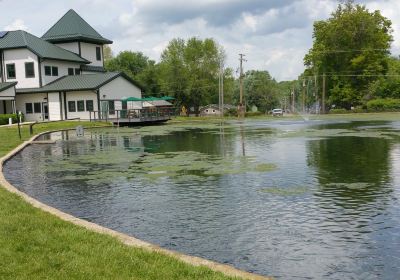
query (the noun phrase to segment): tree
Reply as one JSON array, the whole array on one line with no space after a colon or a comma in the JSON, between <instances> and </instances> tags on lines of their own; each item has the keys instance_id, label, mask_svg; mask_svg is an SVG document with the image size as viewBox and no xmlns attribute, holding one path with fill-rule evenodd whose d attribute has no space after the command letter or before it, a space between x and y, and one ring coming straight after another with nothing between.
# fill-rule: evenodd
<instances>
[{"instance_id":1,"label":"tree","mask_svg":"<svg viewBox=\"0 0 400 280\"><path fill-rule=\"evenodd\" d=\"M250 106L254 105L258 107L259 111L264 112L268 111L281 104L278 95L278 90L277 81L273 80L268 71L261 71L251 70L246 73L244 81L244 89L246 101L247 105Z\"/></svg>"},{"instance_id":2,"label":"tree","mask_svg":"<svg viewBox=\"0 0 400 280\"><path fill-rule=\"evenodd\" d=\"M313 47L305 57L304 62L307 67L305 75L320 75L327 72L328 80L328 102L346 108L359 104L368 93L368 89L371 84L379 78L379 75L385 75L388 70L388 61L390 45L393 39L391 25L391 21L381 15L379 11L370 12L365 6L356 4L351 1L347 1L343 4L339 4L337 9L328 20L315 22L313 36L314 40Z\"/></svg>"},{"instance_id":3,"label":"tree","mask_svg":"<svg viewBox=\"0 0 400 280\"><path fill-rule=\"evenodd\" d=\"M112 59L113 57L114 56L110 46L108 45L104 45L103 48L103 56L104 62L106 62Z\"/></svg>"},{"instance_id":4,"label":"tree","mask_svg":"<svg viewBox=\"0 0 400 280\"><path fill-rule=\"evenodd\" d=\"M187 108L194 107L197 115L200 106L208 104L218 92L218 79L220 64L224 56L222 48L212 39L206 39L202 40L194 37L186 41L182 39L173 39L169 44L162 54L160 65L160 84L163 92L172 94L176 99L177 103Z\"/></svg>"}]
</instances>

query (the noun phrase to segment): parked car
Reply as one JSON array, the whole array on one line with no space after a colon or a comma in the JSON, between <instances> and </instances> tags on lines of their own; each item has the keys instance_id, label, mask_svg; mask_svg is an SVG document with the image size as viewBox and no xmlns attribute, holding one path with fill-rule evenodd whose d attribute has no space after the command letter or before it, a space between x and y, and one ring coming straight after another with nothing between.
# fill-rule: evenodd
<instances>
[{"instance_id":1,"label":"parked car","mask_svg":"<svg viewBox=\"0 0 400 280\"><path fill-rule=\"evenodd\" d=\"M283 110L281 109L273 109L272 112L272 116L283 116Z\"/></svg>"}]
</instances>

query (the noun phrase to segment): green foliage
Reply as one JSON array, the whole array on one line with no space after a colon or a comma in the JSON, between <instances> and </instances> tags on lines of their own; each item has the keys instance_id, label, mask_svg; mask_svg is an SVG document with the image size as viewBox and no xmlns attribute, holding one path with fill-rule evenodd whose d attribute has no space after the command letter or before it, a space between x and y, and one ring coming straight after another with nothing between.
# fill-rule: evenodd
<instances>
[{"instance_id":1,"label":"green foliage","mask_svg":"<svg viewBox=\"0 0 400 280\"><path fill-rule=\"evenodd\" d=\"M259 111L255 112L254 112L248 111L250 112L246 112L245 116L248 117L252 117L265 115L265 113Z\"/></svg>"},{"instance_id":2,"label":"green foliage","mask_svg":"<svg viewBox=\"0 0 400 280\"><path fill-rule=\"evenodd\" d=\"M222 48L212 39L206 39L202 40L194 37L186 41L182 39L173 39L169 44L162 54L160 65L160 82L161 88L164 93L172 94L176 99L178 105L182 105L187 108L194 107L195 111L198 112L199 106L208 104L218 99L218 80L220 64L224 59L224 53ZM232 76L232 71L228 69L224 74L226 76L225 83L226 88L231 88L230 84L233 80Z\"/></svg>"},{"instance_id":3,"label":"green foliage","mask_svg":"<svg viewBox=\"0 0 400 280\"><path fill-rule=\"evenodd\" d=\"M270 75L267 71L261 71L251 70L246 73L244 80L244 92L247 105L250 107L254 105L257 106L259 111L264 112L268 111L277 106L280 102L278 92L278 84ZM239 94L239 89L237 89L237 97Z\"/></svg>"},{"instance_id":4,"label":"green foliage","mask_svg":"<svg viewBox=\"0 0 400 280\"><path fill-rule=\"evenodd\" d=\"M367 102L367 107L368 111L372 112L373 111L379 112L384 111L400 111L400 99L396 99L388 98L386 99L378 99L372 100Z\"/></svg>"},{"instance_id":5,"label":"green foliage","mask_svg":"<svg viewBox=\"0 0 400 280\"><path fill-rule=\"evenodd\" d=\"M364 98L368 98L370 86L379 79L379 76L387 74L390 46L393 39L392 34L391 21L381 15L379 11L370 12L365 6L354 4L352 0L339 5L337 9L328 20L315 22L313 35L314 39L313 47L305 57L304 62L307 67L306 74L309 75L327 73L327 85L328 103L337 105L344 108L349 108L355 105L361 104Z\"/></svg>"},{"instance_id":6,"label":"green foliage","mask_svg":"<svg viewBox=\"0 0 400 280\"><path fill-rule=\"evenodd\" d=\"M109 59L105 61L105 69L108 71L122 71L140 84L144 87L144 96L157 96L160 91L157 80L157 72L156 65L155 61L151 60L141 52L124 51L119 53L116 57Z\"/></svg>"},{"instance_id":7,"label":"green foliage","mask_svg":"<svg viewBox=\"0 0 400 280\"><path fill-rule=\"evenodd\" d=\"M0 114L0 125L4 125L9 123L9 118L12 118L12 122L15 123L19 122L18 121L18 117L17 114ZM24 120L24 116L22 114L22 121Z\"/></svg>"},{"instance_id":8,"label":"green foliage","mask_svg":"<svg viewBox=\"0 0 400 280\"><path fill-rule=\"evenodd\" d=\"M342 114L351 113L351 111L344 109L339 108L337 109L332 109L328 112L331 114Z\"/></svg>"}]
</instances>

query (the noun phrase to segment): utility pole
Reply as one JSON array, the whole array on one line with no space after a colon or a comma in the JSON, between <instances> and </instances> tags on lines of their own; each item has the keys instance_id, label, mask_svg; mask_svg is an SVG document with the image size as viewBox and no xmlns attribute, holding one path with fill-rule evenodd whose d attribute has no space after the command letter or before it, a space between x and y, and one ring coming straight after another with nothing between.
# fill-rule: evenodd
<instances>
[{"instance_id":1,"label":"utility pole","mask_svg":"<svg viewBox=\"0 0 400 280\"><path fill-rule=\"evenodd\" d=\"M291 94L292 96L292 114L296 113L295 112L295 92L294 87Z\"/></svg>"},{"instance_id":2,"label":"utility pole","mask_svg":"<svg viewBox=\"0 0 400 280\"><path fill-rule=\"evenodd\" d=\"M322 95L322 114L325 114L326 112L325 107L325 103L326 87L326 75L324 72L323 76Z\"/></svg>"},{"instance_id":3,"label":"utility pole","mask_svg":"<svg viewBox=\"0 0 400 280\"><path fill-rule=\"evenodd\" d=\"M219 107L220 113L223 118L224 115L224 81L223 83L224 77L224 66L222 60L220 63L219 80Z\"/></svg>"},{"instance_id":4,"label":"utility pole","mask_svg":"<svg viewBox=\"0 0 400 280\"><path fill-rule=\"evenodd\" d=\"M302 110L304 114L305 112L305 92L306 88L304 87L306 87L305 78L303 81L302 96Z\"/></svg>"},{"instance_id":5,"label":"utility pole","mask_svg":"<svg viewBox=\"0 0 400 280\"><path fill-rule=\"evenodd\" d=\"M243 54L239 54L240 58L239 57L240 65L240 99L238 111L238 116L239 118L243 118L244 117L244 113L243 98L243 77L244 79L243 70L243 61L247 61L244 58L245 55Z\"/></svg>"}]
</instances>

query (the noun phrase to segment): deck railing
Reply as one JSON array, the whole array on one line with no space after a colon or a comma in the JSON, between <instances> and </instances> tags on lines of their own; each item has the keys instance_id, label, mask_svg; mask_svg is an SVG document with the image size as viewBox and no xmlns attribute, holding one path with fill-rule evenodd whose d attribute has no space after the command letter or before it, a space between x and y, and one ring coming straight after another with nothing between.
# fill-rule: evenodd
<instances>
[{"instance_id":1,"label":"deck railing","mask_svg":"<svg viewBox=\"0 0 400 280\"><path fill-rule=\"evenodd\" d=\"M89 111L90 121L94 121L101 120L117 122L146 122L162 120L166 120L176 115L176 111L175 108L167 107L159 107L155 108L151 107L151 108L134 109L118 110L94 111Z\"/></svg>"}]
</instances>

